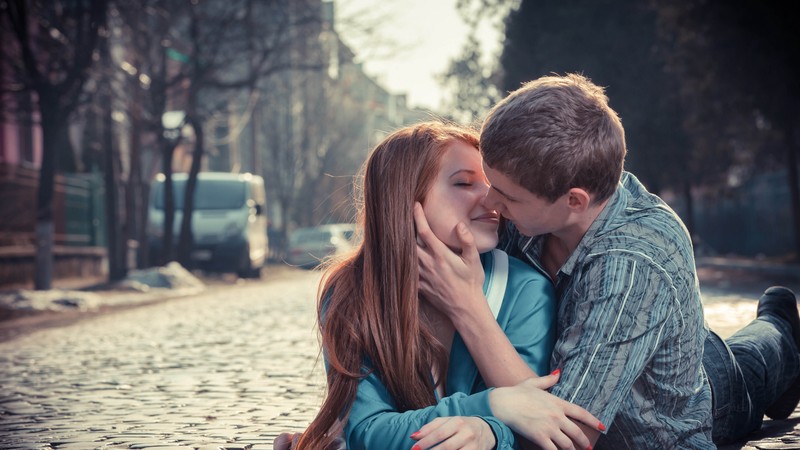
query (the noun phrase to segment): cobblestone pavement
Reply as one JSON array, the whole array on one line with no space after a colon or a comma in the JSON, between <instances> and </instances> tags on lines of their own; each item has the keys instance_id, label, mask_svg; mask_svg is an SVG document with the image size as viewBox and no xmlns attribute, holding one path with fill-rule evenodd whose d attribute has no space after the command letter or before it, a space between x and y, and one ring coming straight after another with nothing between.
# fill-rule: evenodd
<instances>
[{"instance_id":1,"label":"cobblestone pavement","mask_svg":"<svg viewBox=\"0 0 800 450\"><path fill-rule=\"evenodd\" d=\"M313 417L321 399L323 383L321 362L317 364L318 345L314 327L314 297L319 274L300 270L286 279L228 289L88 319L66 327L44 330L0 344L0 448L44 448L73 449L106 448L157 449L161 447L180 448L272 449L272 440L280 431L299 430Z\"/></svg>"},{"instance_id":2,"label":"cobblestone pavement","mask_svg":"<svg viewBox=\"0 0 800 450\"><path fill-rule=\"evenodd\" d=\"M314 301L319 273L298 270L265 282L226 287L204 294L93 317L64 327L45 329L0 344L0 448L17 449L156 449L163 448L226 449L269 449L275 436L282 431L300 431L313 418L322 397L324 380L314 325ZM764 285L752 289L710 283L704 294L709 323L725 336L754 317L756 297ZM800 448L800 410L789 421L765 422L764 431L749 441L722 449L750 449Z\"/></svg>"}]
</instances>

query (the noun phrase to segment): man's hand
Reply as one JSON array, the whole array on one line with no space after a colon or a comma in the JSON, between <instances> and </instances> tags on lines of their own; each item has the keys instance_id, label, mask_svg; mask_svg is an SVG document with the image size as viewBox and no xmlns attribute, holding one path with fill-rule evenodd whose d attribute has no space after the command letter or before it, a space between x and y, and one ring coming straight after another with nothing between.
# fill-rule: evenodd
<instances>
[{"instance_id":1,"label":"man's hand","mask_svg":"<svg viewBox=\"0 0 800 450\"><path fill-rule=\"evenodd\" d=\"M559 373L557 371L548 376L528 379L515 386L495 389L489 395L489 400L494 416L518 433L544 450L569 449L590 449L599 435L599 430L606 429L595 416L582 408L559 398L545 391L557 383ZM579 424L586 424L582 429ZM592 436L587 436L585 429Z\"/></svg>"},{"instance_id":2,"label":"man's hand","mask_svg":"<svg viewBox=\"0 0 800 450\"><path fill-rule=\"evenodd\" d=\"M464 224L459 223L456 228L456 233L462 243L461 254L456 254L434 235L429 226L421 205L417 202L414 207L414 216L417 230L420 283L420 291L426 300L449 317L458 329L459 321L464 314L474 313L477 307L488 309L483 292L484 273L473 236Z\"/></svg>"},{"instance_id":3,"label":"man's hand","mask_svg":"<svg viewBox=\"0 0 800 450\"><path fill-rule=\"evenodd\" d=\"M460 255L456 254L437 238L429 228L422 206L418 202L414 208L414 216L417 229L420 281L420 292L428 302L448 316L464 341L484 380L488 386L511 386L536 375L520 356L496 321L483 292L484 272L472 235L464 224L458 224L456 233L461 241L462 251Z\"/></svg>"}]
</instances>

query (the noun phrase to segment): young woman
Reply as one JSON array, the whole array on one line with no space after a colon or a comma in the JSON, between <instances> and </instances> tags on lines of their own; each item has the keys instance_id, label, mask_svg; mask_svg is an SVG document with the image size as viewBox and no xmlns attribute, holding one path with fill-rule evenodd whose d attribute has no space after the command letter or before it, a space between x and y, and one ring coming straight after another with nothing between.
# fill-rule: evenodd
<instances>
[{"instance_id":1,"label":"young woman","mask_svg":"<svg viewBox=\"0 0 800 450\"><path fill-rule=\"evenodd\" d=\"M328 392L319 413L297 443L297 448L318 450L335 446L334 440L343 439L348 449L399 449L420 448L414 440L438 427L441 440L449 440L461 448L466 442L479 449L511 449L516 445L512 431L490 413L487 387L512 385L532 376L549 373L549 360L554 340L555 297L547 277L496 249L499 214L484 207L482 201L489 186L482 169L475 131L431 121L395 131L375 148L365 163L359 219L361 242L352 256L329 265L320 288L318 311L327 374ZM462 222L472 234L485 270L484 292L498 325L521 357L494 371L475 363L450 320L419 296L417 245L413 211L419 202L434 234L457 253L464 245L456 226ZM419 430L435 418L459 416L447 425L441 420Z\"/></svg>"}]
</instances>

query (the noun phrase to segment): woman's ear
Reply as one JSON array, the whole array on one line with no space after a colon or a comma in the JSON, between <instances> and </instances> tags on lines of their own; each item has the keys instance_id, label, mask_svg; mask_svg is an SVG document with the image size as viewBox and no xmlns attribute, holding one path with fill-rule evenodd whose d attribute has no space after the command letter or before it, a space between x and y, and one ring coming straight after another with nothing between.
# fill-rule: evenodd
<instances>
[{"instance_id":1,"label":"woman's ear","mask_svg":"<svg viewBox=\"0 0 800 450\"><path fill-rule=\"evenodd\" d=\"M581 188L572 188L567 192L568 198L568 206L576 213L580 213L585 211L590 206L591 202L591 195L585 190Z\"/></svg>"}]
</instances>

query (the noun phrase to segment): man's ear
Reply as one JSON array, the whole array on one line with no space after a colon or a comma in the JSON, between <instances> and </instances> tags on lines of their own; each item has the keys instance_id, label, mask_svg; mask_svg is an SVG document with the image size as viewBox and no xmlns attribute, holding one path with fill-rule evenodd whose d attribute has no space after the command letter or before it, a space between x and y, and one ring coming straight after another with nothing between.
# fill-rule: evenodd
<instances>
[{"instance_id":1,"label":"man's ear","mask_svg":"<svg viewBox=\"0 0 800 450\"><path fill-rule=\"evenodd\" d=\"M568 191L567 196L568 206L576 213L580 213L585 211L590 206L591 202L591 196L586 190L579 188L572 188Z\"/></svg>"}]
</instances>

